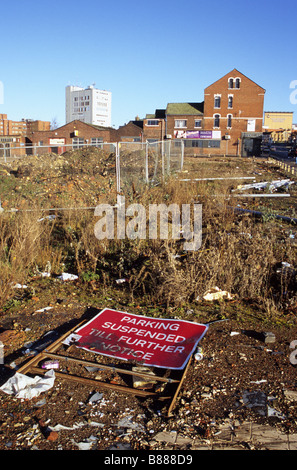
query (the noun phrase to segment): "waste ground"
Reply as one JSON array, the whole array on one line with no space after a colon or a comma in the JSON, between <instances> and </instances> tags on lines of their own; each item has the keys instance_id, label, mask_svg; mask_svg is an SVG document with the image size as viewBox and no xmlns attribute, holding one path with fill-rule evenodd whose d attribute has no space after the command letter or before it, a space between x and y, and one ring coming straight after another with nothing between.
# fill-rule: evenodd
<instances>
[{"instance_id":1,"label":"waste ground","mask_svg":"<svg viewBox=\"0 0 297 470\"><path fill-rule=\"evenodd\" d=\"M106 307L149 316L181 316L186 320L209 324L209 329L200 344L203 351L203 360L193 360L171 416L165 417L162 407L148 399L144 400L107 390L97 390L84 384L75 384L57 379L51 389L30 400L22 399L0 392L0 450L77 450L81 449L104 450L208 450L215 449L264 450L268 449L295 450L297 446L297 412L296 367L292 362L294 350L290 346L297 337L296 313L297 305L291 302L280 316L266 311L254 301L237 299L214 301L197 300L183 306L178 310L145 303L143 296L130 296L125 284L105 287L96 279L63 282L55 276L44 278L36 276L29 279L27 288L14 290L2 310L0 320L0 339L4 345L5 363L1 368L0 383L4 383L31 354L32 344L52 333L65 332L86 315L91 316ZM22 200L33 198L35 193L25 183L31 181L28 174L17 175L13 183L29 190L26 194L13 190L14 203L22 205ZM71 190L81 193L93 180L87 177L77 183L69 182L67 197L71 198ZM294 203L275 198L274 209L294 215ZM61 188L55 180L54 186L47 186L45 192L48 197L56 190L55 198L62 197ZM102 187L107 191L113 183L101 175L103 179ZM121 379L116 373L105 379L117 384ZM267 167L261 162L256 162L254 171L260 172ZM265 332L274 333L273 342L265 343ZM4 208L9 206L9 190L6 194ZM88 192L90 198L84 202L95 203ZM292 231L285 227L283 232Z\"/></svg>"}]
</instances>

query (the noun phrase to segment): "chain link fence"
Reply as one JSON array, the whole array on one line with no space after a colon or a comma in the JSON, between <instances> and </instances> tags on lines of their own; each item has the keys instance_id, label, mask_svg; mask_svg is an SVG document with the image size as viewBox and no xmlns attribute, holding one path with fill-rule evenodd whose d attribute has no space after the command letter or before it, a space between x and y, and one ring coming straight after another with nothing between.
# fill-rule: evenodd
<instances>
[{"instance_id":1,"label":"chain link fence","mask_svg":"<svg viewBox=\"0 0 297 470\"><path fill-rule=\"evenodd\" d=\"M16 147L7 144L0 144L0 163L7 163L16 160L22 160L31 159L30 163L34 166L34 159L31 157L41 158L55 156L61 157L65 156L72 151L81 151L86 150L86 159L88 156L88 149L95 148L101 150L103 155L107 158L111 165L111 172L114 168L114 176L118 193L127 194L132 191L140 192L144 184L149 184L156 185L173 173L182 170L184 158L184 142L179 139L153 142L123 142L109 143L99 142L86 146L83 139L77 139L71 144L48 145L38 146L37 145Z\"/></svg>"}]
</instances>

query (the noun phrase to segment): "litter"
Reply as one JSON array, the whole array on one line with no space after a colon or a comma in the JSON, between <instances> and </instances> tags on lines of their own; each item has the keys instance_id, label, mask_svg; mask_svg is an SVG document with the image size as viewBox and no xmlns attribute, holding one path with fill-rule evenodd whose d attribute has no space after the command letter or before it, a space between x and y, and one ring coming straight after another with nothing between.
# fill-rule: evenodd
<instances>
[{"instance_id":1,"label":"litter","mask_svg":"<svg viewBox=\"0 0 297 470\"><path fill-rule=\"evenodd\" d=\"M217 287L213 287L215 288L210 289L204 293L203 298L204 300L209 301L225 299L231 300L235 297L226 291L223 291Z\"/></svg>"},{"instance_id":2,"label":"litter","mask_svg":"<svg viewBox=\"0 0 297 470\"><path fill-rule=\"evenodd\" d=\"M243 394L243 403L249 408L255 408L258 413L259 414L264 416L266 415L267 407L267 399L265 393L261 391L256 391L250 392L246 390Z\"/></svg>"},{"instance_id":3,"label":"litter","mask_svg":"<svg viewBox=\"0 0 297 470\"><path fill-rule=\"evenodd\" d=\"M116 282L117 284L121 284L126 282L128 280L126 279L117 279Z\"/></svg>"},{"instance_id":4,"label":"litter","mask_svg":"<svg viewBox=\"0 0 297 470\"><path fill-rule=\"evenodd\" d=\"M94 426L103 427L105 426L101 423L98 423L94 421L90 421L92 422L87 422L75 423L75 424L71 426L67 426L59 424L58 424L54 426L50 426L49 429L52 431L56 431L71 430L75 430L85 426Z\"/></svg>"},{"instance_id":5,"label":"litter","mask_svg":"<svg viewBox=\"0 0 297 470\"><path fill-rule=\"evenodd\" d=\"M133 416L127 416L123 418L117 423L118 428L119 427L122 427L132 429L139 432L145 432L145 429L141 424L137 423L133 423L132 420Z\"/></svg>"},{"instance_id":6,"label":"litter","mask_svg":"<svg viewBox=\"0 0 297 470\"><path fill-rule=\"evenodd\" d=\"M76 442L72 439L72 443L78 446L79 450L91 450L91 449L96 442L97 442L98 438L92 435L93 436L91 436L83 441L78 443Z\"/></svg>"},{"instance_id":7,"label":"litter","mask_svg":"<svg viewBox=\"0 0 297 470\"><path fill-rule=\"evenodd\" d=\"M26 285L24 285L17 283L13 286L13 288L18 289L25 289L29 287Z\"/></svg>"},{"instance_id":8,"label":"litter","mask_svg":"<svg viewBox=\"0 0 297 470\"><path fill-rule=\"evenodd\" d=\"M267 412L268 416L268 417L272 417L280 419L285 419L285 417L282 413L277 410L275 410L275 409L268 406Z\"/></svg>"},{"instance_id":9,"label":"litter","mask_svg":"<svg viewBox=\"0 0 297 470\"><path fill-rule=\"evenodd\" d=\"M135 375L134 377L133 375L133 386L136 388L141 388L146 389L151 388L157 383L156 381L152 379L152 380L145 378L145 379ZM155 374L151 370L146 367L138 367L136 366L132 368L132 371L136 372L145 373L154 376Z\"/></svg>"},{"instance_id":10,"label":"litter","mask_svg":"<svg viewBox=\"0 0 297 470\"><path fill-rule=\"evenodd\" d=\"M239 185L236 190L241 190L254 189L266 189L266 188L271 191L273 191L281 187L285 186L287 189L289 185L291 185L295 183L289 179L284 179L286 180L277 180L269 182L261 182L252 184L244 185ZM233 190L231 191L237 191Z\"/></svg>"},{"instance_id":11,"label":"litter","mask_svg":"<svg viewBox=\"0 0 297 470\"><path fill-rule=\"evenodd\" d=\"M55 374L53 370L50 370L45 373L43 377L35 376L34 378L28 377L28 376L17 372L3 385L0 388L4 393L9 394L13 394L16 398L31 399L38 396L43 392L48 390L53 387L55 379Z\"/></svg>"},{"instance_id":12,"label":"litter","mask_svg":"<svg viewBox=\"0 0 297 470\"><path fill-rule=\"evenodd\" d=\"M48 215L48 216L38 219L38 223L39 222L46 220L50 220L51 221L55 219L56 217L56 215Z\"/></svg>"},{"instance_id":13,"label":"litter","mask_svg":"<svg viewBox=\"0 0 297 470\"><path fill-rule=\"evenodd\" d=\"M266 344L270 343L274 343L276 338L275 337L274 333L270 332L265 332L264 335L264 341Z\"/></svg>"},{"instance_id":14,"label":"litter","mask_svg":"<svg viewBox=\"0 0 297 470\"><path fill-rule=\"evenodd\" d=\"M88 403L92 404L97 402L101 400L103 397L103 393L96 392L96 393L91 396L88 402Z\"/></svg>"},{"instance_id":15,"label":"litter","mask_svg":"<svg viewBox=\"0 0 297 470\"><path fill-rule=\"evenodd\" d=\"M195 360L198 361L202 360L203 358L203 352L201 347L198 347L196 353L194 355Z\"/></svg>"},{"instance_id":16,"label":"litter","mask_svg":"<svg viewBox=\"0 0 297 470\"><path fill-rule=\"evenodd\" d=\"M59 369L59 362L57 361L44 361L41 365L42 368L45 369Z\"/></svg>"},{"instance_id":17,"label":"litter","mask_svg":"<svg viewBox=\"0 0 297 470\"><path fill-rule=\"evenodd\" d=\"M45 307L35 311L35 313L42 313L52 309L54 308L49 306L47 307Z\"/></svg>"},{"instance_id":18,"label":"litter","mask_svg":"<svg viewBox=\"0 0 297 470\"><path fill-rule=\"evenodd\" d=\"M73 274L65 273L63 273L57 278L63 281L75 280L78 279L78 276Z\"/></svg>"}]
</instances>

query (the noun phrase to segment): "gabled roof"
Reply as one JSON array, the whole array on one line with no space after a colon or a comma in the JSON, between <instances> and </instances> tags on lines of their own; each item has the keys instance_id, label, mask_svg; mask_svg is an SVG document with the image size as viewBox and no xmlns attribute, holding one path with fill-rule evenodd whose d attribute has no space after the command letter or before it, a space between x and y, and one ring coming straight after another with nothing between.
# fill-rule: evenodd
<instances>
[{"instance_id":1,"label":"gabled roof","mask_svg":"<svg viewBox=\"0 0 297 470\"><path fill-rule=\"evenodd\" d=\"M229 72L222 77L221 77L210 85L205 88L205 90L207 89L219 81L227 77L231 77L235 78L236 76L240 77L240 76L244 77L253 83L260 88L265 92L266 90L248 77L235 68Z\"/></svg>"},{"instance_id":2,"label":"gabled roof","mask_svg":"<svg viewBox=\"0 0 297 470\"><path fill-rule=\"evenodd\" d=\"M203 115L204 106L204 102L200 102L202 103L168 103L166 111L167 116L168 115Z\"/></svg>"}]
</instances>

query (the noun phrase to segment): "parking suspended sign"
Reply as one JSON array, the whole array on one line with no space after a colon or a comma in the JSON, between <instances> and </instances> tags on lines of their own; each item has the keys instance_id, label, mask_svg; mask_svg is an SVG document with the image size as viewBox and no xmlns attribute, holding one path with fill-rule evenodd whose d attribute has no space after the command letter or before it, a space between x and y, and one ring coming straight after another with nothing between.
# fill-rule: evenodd
<instances>
[{"instance_id":1,"label":"parking suspended sign","mask_svg":"<svg viewBox=\"0 0 297 470\"><path fill-rule=\"evenodd\" d=\"M76 330L74 334L67 338L68 345L73 340L76 346L92 352L124 360L136 361L146 366L174 369L183 369L198 343L202 339L208 328L207 325L181 320L153 318L109 309L104 309L90 321Z\"/></svg>"}]
</instances>

